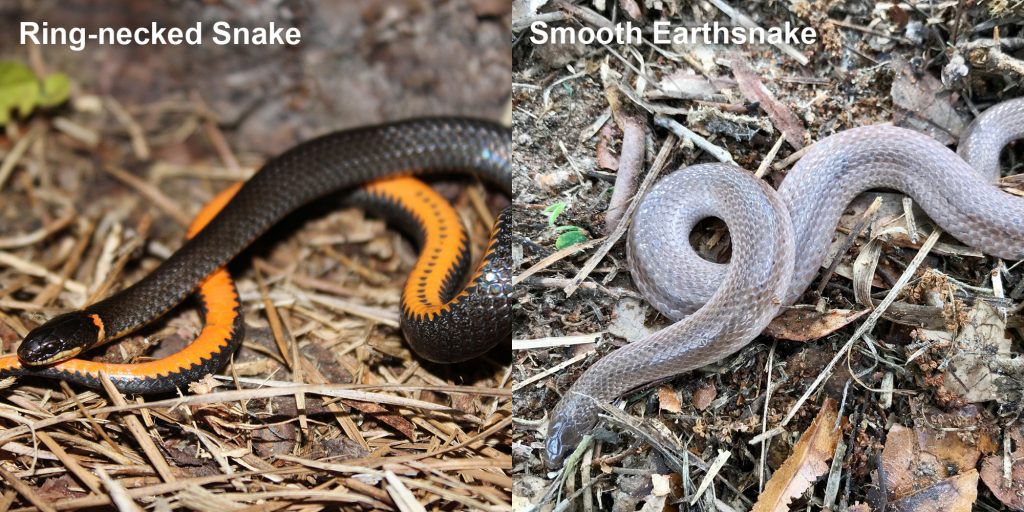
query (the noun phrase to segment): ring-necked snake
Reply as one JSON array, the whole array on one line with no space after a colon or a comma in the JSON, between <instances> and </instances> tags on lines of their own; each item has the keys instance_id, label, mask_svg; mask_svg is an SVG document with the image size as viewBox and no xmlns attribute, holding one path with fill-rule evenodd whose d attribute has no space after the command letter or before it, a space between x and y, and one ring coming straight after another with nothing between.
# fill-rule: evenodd
<instances>
[{"instance_id":1,"label":"ring-necked snake","mask_svg":"<svg viewBox=\"0 0 1024 512\"><path fill-rule=\"evenodd\" d=\"M682 169L660 180L643 198L633 219L627 245L632 277L643 295L660 312L677 323L607 354L576 380L554 410L548 429L545 458L549 465L556 466L597 422L598 402L608 402L634 389L717 361L741 349L758 335L785 305L794 304L814 278L826 254L839 218L856 195L871 189L893 189L910 195L943 230L965 243L997 257L1012 260L1024 259L1024 199L998 189L1000 151L1009 141L1024 137L1024 98L997 104L978 117L960 140L959 155L925 134L893 126L867 126L844 131L818 141L787 175L777 192L763 181L731 164L701 164ZM729 230L733 248L729 264L718 264L702 259L690 244L688 235L699 221L711 217L722 218Z\"/></svg>"},{"instance_id":2,"label":"ring-necked snake","mask_svg":"<svg viewBox=\"0 0 1024 512\"><path fill-rule=\"evenodd\" d=\"M253 177L224 191L201 211L190 228L187 242L150 274L128 288L82 310L59 315L28 333L16 355L0 357L0 376L29 375L56 378L92 387L100 387L100 371L106 372L118 390L135 393L169 392L217 370L225 363L241 341L243 324L239 299L225 265L265 231L295 209L329 193L365 185L348 199L375 208L407 229L420 245L420 257L402 293L401 327L417 354L434 362L459 362L478 356L511 337L511 296L510 209L499 213L484 255L474 274L465 280L470 261L468 239L450 205L429 187L410 176L446 172L467 172L493 184L511 197L510 131L487 121L457 118L431 118L405 121L332 133L301 144L266 163ZM134 364L108 364L72 358L82 352L131 332L155 320L187 298L198 287L206 325L197 339L183 350L165 358Z\"/></svg>"}]
</instances>

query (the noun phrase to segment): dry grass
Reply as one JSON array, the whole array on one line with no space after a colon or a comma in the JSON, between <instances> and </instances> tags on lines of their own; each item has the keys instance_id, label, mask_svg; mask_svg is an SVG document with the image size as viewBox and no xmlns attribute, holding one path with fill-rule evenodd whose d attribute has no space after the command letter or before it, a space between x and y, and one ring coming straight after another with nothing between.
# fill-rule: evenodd
<instances>
[{"instance_id":1,"label":"dry grass","mask_svg":"<svg viewBox=\"0 0 1024 512\"><path fill-rule=\"evenodd\" d=\"M453 367L422 364L409 352L396 325L399 290L416 252L402 237L360 211L327 207L288 221L234 268L246 313L247 338L221 380L206 380L182 397L125 397L112 388L98 393L48 381L27 379L5 383L0 395L0 511L106 508L167 510L480 509L508 509L511 498L511 385L507 360L485 359ZM183 239L182 225L217 191L252 172L265 155L236 155L199 98L160 101L149 105L122 105L112 99L79 93L61 128L43 115L9 130L0 145L0 339L7 354L29 329L56 312L80 307L144 276ZM108 361L127 362L184 346L202 327L195 309L186 305L166 319L96 356ZM477 248L486 240L490 221L478 191L453 186L445 190L469 224Z\"/></svg>"}]
</instances>

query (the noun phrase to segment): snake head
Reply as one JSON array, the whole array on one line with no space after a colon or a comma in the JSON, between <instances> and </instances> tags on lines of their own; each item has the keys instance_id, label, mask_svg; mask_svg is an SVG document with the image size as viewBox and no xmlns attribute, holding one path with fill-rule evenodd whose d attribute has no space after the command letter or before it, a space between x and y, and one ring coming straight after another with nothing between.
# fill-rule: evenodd
<instances>
[{"instance_id":1,"label":"snake head","mask_svg":"<svg viewBox=\"0 0 1024 512\"><path fill-rule=\"evenodd\" d=\"M585 434L589 434L593 429L597 420L597 414L592 399L583 395L571 395L564 398L555 408L549 423L545 446L544 463L550 469L556 469L561 466L565 458L576 449L582 441Z\"/></svg>"},{"instance_id":2,"label":"snake head","mask_svg":"<svg viewBox=\"0 0 1024 512\"><path fill-rule=\"evenodd\" d=\"M89 315L80 311L58 315L29 332L18 349L18 356L21 362L28 366L40 366L54 364L71 358L98 343L102 337L103 332L102 323L97 315Z\"/></svg>"},{"instance_id":3,"label":"snake head","mask_svg":"<svg viewBox=\"0 0 1024 512\"><path fill-rule=\"evenodd\" d=\"M555 469L561 466L564 459L580 440L580 436L576 433L575 437L570 431L565 428L567 426L564 421L553 420L549 426L547 437L545 441L545 454L544 461L546 466L550 469Z\"/></svg>"}]
</instances>

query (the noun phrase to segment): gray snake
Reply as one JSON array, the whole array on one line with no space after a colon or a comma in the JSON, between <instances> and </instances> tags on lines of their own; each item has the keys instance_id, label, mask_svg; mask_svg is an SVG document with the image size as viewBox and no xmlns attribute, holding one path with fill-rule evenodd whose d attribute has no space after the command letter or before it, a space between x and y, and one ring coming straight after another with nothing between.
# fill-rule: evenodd
<instances>
[{"instance_id":1,"label":"gray snake","mask_svg":"<svg viewBox=\"0 0 1024 512\"><path fill-rule=\"evenodd\" d=\"M676 323L606 355L582 374L558 403L549 424L545 451L548 464L556 467L595 425L600 403L610 401L633 389L712 363L738 351L761 333L783 306L793 304L813 280L823 260L840 216L856 195L871 189L892 189L913 197L934 222L960 241L993 256L1011 260L1024 259L1024 199L1002 191L998 187L1000 150L1011 141L1024 137L1024 98L994 105L975 120L963 135L957 154L927 135L895 126L875 125L846 130L818 141L789 172L778 191L743 170L728 164L699 164L679 170L658 181L642 199L626 242L632 275L640 291L656 309ZM729 264L717 264L700 258L687 239L697 222L708 217L722 218L729 230L733 248Z\"/></svg>"}]
</instances>

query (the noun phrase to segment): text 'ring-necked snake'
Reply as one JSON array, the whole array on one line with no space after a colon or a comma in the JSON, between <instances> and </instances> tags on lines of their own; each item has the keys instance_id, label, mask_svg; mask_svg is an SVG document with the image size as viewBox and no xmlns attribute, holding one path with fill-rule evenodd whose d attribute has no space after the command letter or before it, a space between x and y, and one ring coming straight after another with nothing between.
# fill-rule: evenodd
<instances>
[{"instance_id":1,"label":"text 'ring-necked snake'","mask_svg":"<svg viewBox=\"0 0 1024 512\"><path fill-rule=\"evenodd\" d=\"M854 196L871 189L893 189L911 196L938 225L955 238L990 255L1010 260L1024 259L1024 199L998 189L1000 151L1010 141L1024 137L1024 98L994 105L975 120L961 138L957 154L922 133L893 126L869 126L846 130L817 142L788 173L778 191L738 167L724 164L699 164L682 169L660 180L644 197L634 216L626 244L632 274L640 291L657 310L677 323L608 354L583 373L563 396L550 420L545 449L546 463L556 467L595 425L599 406L644 385L712 363L740 350L761 332L783 307L794 303L812 281L823 260L840 217ZM702 259L690 245L688 236L698 221L714 216L725 222L733 244L729 264L718 264Z\"/></svg>"},{"instance_id":2,"label":"text 'ring-necked snake'","mask_svg":"<svg viewBox=\"0 0 1024 512\"><path fill-rule=\"evenodd\" d=\"M401 327L411 346L422 358L437 362L458 362L476 357L511 338L511 296L510 211L507 207L497 217L483 259L467 281L470 253L468 238L451 206L431 188L410 176L446 172L464 172L480 177L511 197L510 130L488 121L457 118L428 118L334 132L298 145L266 163L250 180L225 190L202 210L190 226L187 242L150 274L128 288L82 310L59 315L28 333L15 355L0 357L0 377L27 375L55 378L96 388L101 386L101 370L120 391L135 393L170 392L221 368L241 342L243 326L239 297L224 265L280 220L299 207L335 191L364 186L348 198L352 202L374 208L408 229L420 247L420 257L402 293ZM198 288L204 314L204 329L193 343L169 357L133 364L108 364L73 358L84 351L122 336L152 322L183 301Z\"/></svg>"}]
</instances>

